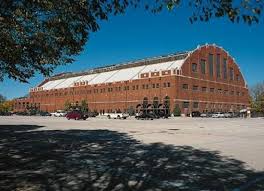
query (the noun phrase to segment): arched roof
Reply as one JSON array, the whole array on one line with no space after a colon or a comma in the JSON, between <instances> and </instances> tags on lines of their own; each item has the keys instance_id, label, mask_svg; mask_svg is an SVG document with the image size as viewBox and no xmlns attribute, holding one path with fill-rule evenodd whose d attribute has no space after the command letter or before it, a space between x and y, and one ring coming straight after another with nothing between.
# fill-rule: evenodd
<instances>
[{"instance_id":1,"label":"arched roof","mask_svg":"<svg viewBox=\"0 0 264 191\"><path fill-rule=\"evenodd\" d=\"M181 53L171 54L170 55L151 58L146 59L127 63L103 67L104 68L98 68L85 72L81 73L67 74L57 76L51 78L44 83L41 83L40 86L43 90L57 89L64 88L73 87L75 82L86 82L91 85L96 84L108 83L124 81L140 79L140 74L148 73L153 72L158 72L166 70L180 69L184 62L185 58L188 54L188 52Z\"/></svg>"},{"instance_id":2,"label":"arched roof","mask_svg":"<svg viewBox=\"0 0 264 191\"><path fill-rule=\"evenodd\" d=\"M234 57L230 55L230 53L222 47L215 44L207 44L203 45L199 45L194 49L193 50L188 52L188 57L187 55L184 61L184 64L188 58L189 59L192 55L194 53L197 51L200 51L202 48L207 47L211 47L220 49L227 54L228 57L232 59L233 62L237 68L242 77L245 84L247 87L247 84L243 74L241 70L239 65L237 63Z\"/></svg>"},{"instance_id":3,"label":"arched roof","mask_svg":"<svg viewBox=\"0 0 264 191\"><path fill-rule=\"evenodd\" d=\"M211 46L217 48L222 49L234 62L242 76L245 83L244 77L239 67L236 63L234 58L225 50L221 47L214 44L210 45L206 43L205 45L199 46L191 51L180 52L163 56L156 57L143 59L124 63L97 68L85 72L75 73L67 73L54 76L42 82L39 86L42 90L47 90L74 87L74 83L79 82L87 82L87 84L96 84L109 83L123 81L133 80L140 79L140 74L154 72L158 71L167 70L181 69L181 68L188 58L190 58L192 54L199 50L203 47Z\"/></svg>"}]
</instances>

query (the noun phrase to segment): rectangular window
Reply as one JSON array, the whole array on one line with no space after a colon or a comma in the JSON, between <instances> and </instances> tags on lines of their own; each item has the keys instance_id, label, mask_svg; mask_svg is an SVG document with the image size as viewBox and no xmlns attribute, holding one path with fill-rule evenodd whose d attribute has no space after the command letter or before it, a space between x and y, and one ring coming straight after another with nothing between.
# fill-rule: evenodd
<instances>
[{"instance_id":1,"label":"rectangular window","mask_svg":"<svg viewBox=\"0 0 264 191\"><path fill-rule=\"evenodd\" d=\"M167 87L170 87L170 82L168 82L167 85Z\"/></svg>"},{"instance_id":2,"label":"rectangular window","mask_svg":"<svg viewBox=\"0 0 264 191\"><path fill-rule=\"evenodd\" d=\"M201 88L202 92L206 92L207 91L207 87L203 87Z\"/></svg>"},{"instance_id":3,"label":"rectangular window","mask_svg":"<svg viewBox=\"0 0 264 191\"><path fill-rule=\"evenodd\" d=\"M193 86L192 90L194 91L198 91L198 86Z\"/></svg>"},{"instance_id":4,"label":"rectangular window","mask_svg":"<svg viewBox=\"0 0 264 191\"><path fill-rule=\"evenodd\" d=\"M147 83L146 85L146 89L150 88L149 87Z\"/></svg>"},{"instance_id":5,"label":"rectangular window","mask_svg":"<svg viewBox=\"0 0 264 191\"><path fill-rule=\"evenodd\" d=\"M197 64L196 63L192 63L192 72L197 72Z\"/></svg>"},{"instance_id":6,"label":"rectangular window","mask_svg":"<svg viewBox=\"0 0 264 191\"><path fill-rule=\"evenodd\" d=\"M198 108L199 107L199 103L197 102L193 102L193 108Z\"/></svg>"},{"instance_id":7,"label":"rectangular window","mask_svg":"<svg viewBox=\"0 0 264 191\"><path fill-rule=\"evenodd\" d=\"M163 86L166 87L167 87L167 83L164 83Z\"/></svg>"},{"instance_id":8,"label":"rectangular window","mask_svg":"<svg viewBox=\"0 0 264 191\"><path fill-rule=\"evenodd\" d=\"M159 88L159 83L157 83L156 86L156 88Z\"/></svg>"},{"instance_id":9,"label":"rectangular window","mask_svg":"<svg viewBox=\"0 0 264 191\"><path fill-rule=\"evenodd\" d=\"M183 108L189 108L189 102L183 102L182 105Z\"/></svg>"},{"instance_id":10,"label":"rectangular window","mask_svg":"<svg viewBox=\"0 0 264 191\"><path fill-rule=\"evenodd\" d=\"M216 90L214 88L210 88L210 92L212 93Z\"/></svg>"},{"instance_id":11,"label":"rectangular window","mask_svg":"<svg viewBox=\"0 0 264 191\"><path fill-rule=\"evenodd\" d=\"M209 71L210 77L213 77L214 72L214 68L213 63L214 65L213 60L213 54L209 54L209 59L208 57L209 63Z\"/></svg>"},{"instance_id":12,"label":"rectangular window","mask_svg":"<svg viewBox=\"0 0 264 191\"><path fill-rule=\"evenodd\" d=\"M142 87L142 89L145 89L145 84L143 84Z\"/></svg>"},{"instance_id":13,"label":"rectangular window","mask_svg":"<svg viewBox=\"0 0 264 191\"><path fill-rule=\"evenodd\" d=\"M236 80L239 81L240 81L240 75L238 73L236 76Z\"/></svg>"},{"instance_id":14,"label":"rectangular window","mask_svg":"<svg viewBox=\"0 0 264 191\"><path fill-rule=\"evenodd\" d=\"M231 90L230 95L234 95L234 91L232 91Z\"/></svg>"},{"instance_id":15,"label":"rectangular window","mask_svg":"<svg viewBox=\"0 0 264 191\"><path fill-rule=\"evenodd\" d=\"M222 89L218 89L218 93L222 94L220 93L222 93Z\"/></svg>"},{"instance_id":16,"label":"rectangular window","mask_svg":"<svg viewBox=\"0 0 264 191\"><path fill-rule=\"evenodd\" d=\"M220 67L221 69L220 58L220 54L217 54L216 61L216 68L217 78L221 78L221 72L220 69L221 71Z\"/></svg>"},{"instance_id":17,"label":"rectangular window","mask_svg":"<svg viewBox=\"0 0 264 191\"><path fill-rule=\"evenodd\" d=\"M206 73L206 61L202 59L200 62L201 73L204 74Z\"/></svg>"},{"instance_id":18,"label":"rectangular window","mask_svg":"<svg viewBox=\"0 0 264 191\"><path fill-rule=\"evenodd\" d=\"M187 91L188 87L188 84L183 84L182 87L182 89L186 89Z\"/></svg>"},{"instance_id":19,"label":"rectangular window","mask_svg":"<svg viewBox=\"0 0 264 191\"><path fill-rule=\"evenodd\" d=\"M155 84L152 84L152 88L155 88Z\"/></svg>"},{"instance_id":20,"label":"rectangular window","mask_svg":"<svg viewBox=\"0 0 264 191\"><path fill-rule=\"evenodd\" d=\"M234 80L234 69L232 68L231 67L229 71L230 75L229 73L230 79L230 80Z\"/></svg>"},{"instance_id":21,"label":"rectangular window","mask_svg":"<svg viewBox=\"0 0 264 191\"><path fill-rule=\"evenodd\" d=\"M227 60L225 57L223 60L223 78L226 79L227 79Z\"/></svg>"}]
</instances>

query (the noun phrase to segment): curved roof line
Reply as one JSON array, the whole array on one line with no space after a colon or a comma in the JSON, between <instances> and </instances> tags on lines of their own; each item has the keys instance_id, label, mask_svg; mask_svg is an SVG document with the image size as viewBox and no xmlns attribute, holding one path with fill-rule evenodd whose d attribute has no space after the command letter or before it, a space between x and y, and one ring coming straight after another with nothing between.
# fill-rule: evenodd
<instances>
[{"instance_id":1,"label":"curved roof line","mask_svg":"<svg viewBox=\"0 0 264 191\"><path fill-rule=\"evenodd\" d=\"M111 65L107 65L103 67L99 67L86 71L82 72L70 73L64 73L56 75L47 79L38 86L43 85L50 81L53 81L79 77L87 75L98 74L108 72L112 72L116 70L118 71L119 70L131 68L141 66L145 66L162 63L165 62L170 62L174 61L181 60L182 63L180 67L181 68L182 66L186 61L195 51L199 51L201 48L211 46L209 47L218 48L225 52L227 56L231 58L241 74L246 87L248 85L247 84L243 74L239 66L236 62L234 58L229 54L229 52L222 47L215 44L207 44L203 45L199 45L194 49L190 51L178 52L161 56L151 57L143 59L140 59L123 63ZM172 62L171 66L174 64ZM110 76L109 80L112 77Z\"/></svg>"},{"instance_id":2,"label":"curved roof line","mask_svg":"<svg viewBox=\"0 0 264 191\"><path fill-rule=\"evenodd\" d=\"M240 67L237 63L234 57L230 55L229 51L226 50L222 47L215 44L216 43L210 44L206 43L205 45L199 45L194 49L193 50L188 52L188 56L185 58L184 63L190 56L190 55L196 51L197 51L203 47L212 46L218 48L219 48L225 52L226 52L229 57L234 61L234 63L237 67L239 71L243 78L245 85L246 86L247 86L247 82L246 82L244 74L242 72Z\"/></svg>"},{"instance_id":3,"label":"curved roof line","mask_svg":"<svg viewBox=\"0 0 264 191\"><path fill-rule=\"evenodd\" d=\"M182 60L189 55L189 51L185 51L183 52L176 52L176 53L159 56L146 58L144 59L139 59L132 61L125 62L118 64L107 65L102 67L97 67L86 71L80 72L63 73L60 75L56 75L48 78L49 81L54 80L62 79L66 78L79 76L92 74L117 70L121 69L128 68L145 65L149 65L158 63L162 62L166 62L166 59L174 58L176 62L176 60Z\"/></svg>"}]
</instances>

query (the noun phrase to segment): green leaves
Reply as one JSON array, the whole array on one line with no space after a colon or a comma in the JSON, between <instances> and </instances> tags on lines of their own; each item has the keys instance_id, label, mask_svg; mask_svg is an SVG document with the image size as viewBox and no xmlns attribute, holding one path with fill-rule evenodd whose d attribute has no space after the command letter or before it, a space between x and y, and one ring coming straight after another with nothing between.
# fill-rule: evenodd
<instances>
[{"instance_id":1,"label":"green leaves","mask_svg":"<svg viewBox=\"0 0 264 191\"><path fill-rule=\"evenodd\" d=\"M249 25L253 23L258 23L260 18L261 18L261 11L263 10L264 2L264 1L256 0L202 0L194 0L189 2L189 6L193 9L193 14L190 18L190 22L192 23L199 20L202 21L208 21L213 18L220 18L224 17L228 18L231 22L236 23L234 22L238 23L241 21Z\"/></svg>"},{"instance_id":2,"label":"green leaves","mask_svg":"<svg viewBox=\"0 0 264 191\"><path fill-rule=\"evenodd\" d=\"M154 13L158 13L165 9L171 11L177 11L177 6L186 6L191 8L192 12L189 19L191 23L199 21L206 22L214 18L219 18L226 17L232 22L243 22L249 24L258 23L262 16L264 1L256 0L190 0L186 1L180 0L149 0L145 1L139 0L44 0L18 0L14 1L6 0L0 0L0 80L3 80L4 76L25 82L37 73L41 73L45 76L49 76L56 67L63 64L71 63L73 59L72 57L79 54L88 40L91 32L95 32L100 29L98 24L100 20L108 20L109 15L123 14L128 7L138 7L143 6L145 10Z\"/></svg>"},{"instance_id":3,"label":"green leaves","mask_svg":"<svg viewBox=\"0 0 264 191\"><path fill-rule=\"evenodd\" d=\"M88 39L91 32L95 32L99 29L98 20L107 20L110 13L116 14L123 13L130 2L138 1L136 0L93 0L89 1L85 0L22 0L17 1L3 0L0 3L0 80L3 80L4 76L25 82L37 73L41 73L45 76L49 76L58 65L69 63L73 61L72 57L80 53Z\"/></svg>"},{"instance_id":4,"label":"green leaves","mask_svg":"<svg viewBox=\"0 0 264 191\"><path fill-rule=\"evenodd\" d=\"M251 88L251 107L253 111L262 112L264 112L264 81L262 82L260 82L255 85Z\"/></svg>"}]
</instances>

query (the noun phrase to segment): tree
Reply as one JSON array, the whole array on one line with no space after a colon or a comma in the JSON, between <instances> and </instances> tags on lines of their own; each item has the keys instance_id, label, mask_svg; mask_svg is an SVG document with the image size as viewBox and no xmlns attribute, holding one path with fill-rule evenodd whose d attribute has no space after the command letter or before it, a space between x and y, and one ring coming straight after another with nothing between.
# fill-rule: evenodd
<instances>
[{"instance_id":1,"label":"tree","mask_svg":"<svg viewBox=\"0 0 264 191\"><path fill-rule=\"evenodd\" d=\"M6 99L3 95L2 95L0 93L0 103L1 103L7 100Z\"/></svg>"},{"instance_id":2,"label":"tree","mask_svg":"<svg viewBox=\"0 0 264 191\"><path fill-rule=\"evenodd\" d=\"M233 22L238 22L242 20L246 23L250 24L259 21L264 4L264 1L256 0L190 0L186 1L180 0L158 0L154 1L150 0L147 1L139 0L60 0L0 0L0 80L4 80L4 76L25 82L36 73L40 73L48 77L57 66L73 62L73 57L80 53L88 39L91 32L95 32L99 30L99 21L108 19L110 15L115 15L124 13L128 7L142 7L154 13L158 13L165 8L173 12L179 6L189 6L193 10L190 16L190 22L201 21L206 21L216 17L227 17Z\"/></svg>"},{"instance_id":3,"label":"tree","mask_svg":"<svg viewBox=\"0 0 264 191\"><path fill-rule=\"evenodd\" d=\"M257 112L264 112L264 81L260 83L258 83L251 88L251 104L252 110L253 110Z\"/></svg>"},{"instance_id":4,"label":"tree","mask_svg":"<svg viewBox=\"0 0 264 191\"><path fill-rule=\"evenodd\" d=\"M85 113L86 112L88 112L88 104L86 100L82 100L81 103L80 110Z\"/></svg>"},{"instance_id":5,"label":"tree","mask_svg":"<svg viewBox=\"0 0 264 191\"><path fill-rule=\"evenodd\" d=\"M173 113L175 117L177 116L181 116L181 112L180 108L178 104L176 104L174 108Z\"/></svg>"},{"instance_id":6,"label":"tree","mask_svg":"<svg viewBox=\"0 0 264 191\"><path fill-rule=\"evenodd\" d=\"M12 101L4 101L0 102L0 114L4 114L10 112L12 109L13 104Z\"/></svg>"},{"instance_id":7,"label":"tree","mask_svg":"<svg viewBox=\"0 0 264 191\"><path fill-rule=\"evenodd\" d=\"M66 111L70 110L71 106L71 102L68 100L66 100L64 104L64 108Z\"/></svg>"}]
</instances>

